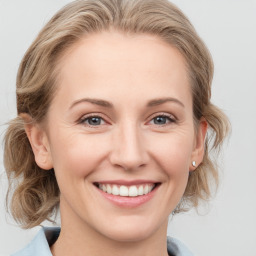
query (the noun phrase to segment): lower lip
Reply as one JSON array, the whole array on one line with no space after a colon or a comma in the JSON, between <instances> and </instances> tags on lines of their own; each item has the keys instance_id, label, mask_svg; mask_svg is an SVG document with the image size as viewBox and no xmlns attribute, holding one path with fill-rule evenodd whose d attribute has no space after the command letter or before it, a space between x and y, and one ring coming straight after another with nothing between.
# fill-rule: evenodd
<instances>
[{"instance_id":1,"label":"lower lip","mask_svg":"<svg viewBox=\"0 0 256 256\"><path fill-rule=\"evenodd\" d=\"M103 191L96 187L99 192L100 192L102 196L114 204L121 207L134 208L146 203L147 202L152 199L159 187L159 185L158 185L149 193L148 194L134 197L122 196L118 196L111 194L109 194Z\"/></svg>"}]
</instances>

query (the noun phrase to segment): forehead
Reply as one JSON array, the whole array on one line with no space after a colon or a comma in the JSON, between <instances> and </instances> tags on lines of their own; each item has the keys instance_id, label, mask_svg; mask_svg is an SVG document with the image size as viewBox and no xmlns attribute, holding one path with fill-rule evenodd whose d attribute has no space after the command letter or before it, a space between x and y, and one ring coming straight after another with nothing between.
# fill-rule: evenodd
<instances>
[{"instance_id":1,"label":"forehead","mask_svg":"<svg viewBox=\"0 0 256 256\"><path fill-rule=\"evenodd\" d=\"M185 60L178 50L158 37L144 34L134 35L128 35L114 31L106 31L84 37L67 50L60 60L59 65L59 92L63 92L71 98L75 99L80 95L93 93L95 97L99 97L103 95L110 98L112 94L121 95L128 90L134 96L137 92L139 100L143 94L146 100L155 93L155 97L162 97L169 93L173 97L180 97L179 94L190 95L190 89L187 69Z\"/></svg>"}]
</instances>

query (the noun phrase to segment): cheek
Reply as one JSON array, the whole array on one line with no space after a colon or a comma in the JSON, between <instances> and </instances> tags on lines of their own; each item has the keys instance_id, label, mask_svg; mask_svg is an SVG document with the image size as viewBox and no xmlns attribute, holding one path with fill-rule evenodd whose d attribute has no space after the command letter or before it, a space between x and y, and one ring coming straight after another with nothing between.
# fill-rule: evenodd
<instances>
[{"instance_id":1,"label":"cheek","mask_svg":"<svg viewBox=\"0 0 256 256\"><path fill-rule=\"evenodd\" d=\"M97 168L104 156L107 150L106 145L106 139L105 144L101 143L101 139L100 136L86 136L83 134L60 134L54 138L52 145L52 152L53 164L57 176L59 172L65 173L69 176L71 176L79 178L87 176L91 172Z\"/></svg>"},{"instance_id":2,"label":"cheek","mask_svg":"<svg viewBox=\"0 0 256 256\"><path fill-rule=\"evenodd\" d=\"M183 174L187 174L189 170L191 154L192 153L193 143L191 136L187 136L180 134L180 137L176 134L165 134L167 135L152 142L154 145L154 151L152 151L152 155L154 155L158 162L161 166L164 171L170 176L175 177L183 176Z\"/></svg>"}]
</instances>

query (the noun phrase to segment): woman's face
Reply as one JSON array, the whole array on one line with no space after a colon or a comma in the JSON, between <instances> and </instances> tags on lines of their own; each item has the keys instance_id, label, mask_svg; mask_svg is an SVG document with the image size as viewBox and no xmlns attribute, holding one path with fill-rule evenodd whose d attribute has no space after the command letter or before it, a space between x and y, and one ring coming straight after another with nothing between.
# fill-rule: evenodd
<instances>
[{"instance_id":1,"label":"woman's face","mask_svg":"<svg viewBox=\"0 0 256 256\"><path fill-rule=\"evenodd\" d=\"M35 153L38 164L44 168L43 162L54 168L61 193L60 205L62 220L62 226L69 225L88 228L97 234L119 241L136 241L154 234L160 230L166 232L168 217L179 202L187 185L189 173L193 168L191 163L194 159L198 163L202 160L203 142L207 124L201 122L196 132L193 121L191 90L185 62L180 52L158 38L148 35L126 36L116 32L104 32L86 37L71 48L60 61L60 75L57 93L48 112L46 129L41 135L43 146ZM40 154L48 157L40 163Z\"/></svg>"}]
</instances>

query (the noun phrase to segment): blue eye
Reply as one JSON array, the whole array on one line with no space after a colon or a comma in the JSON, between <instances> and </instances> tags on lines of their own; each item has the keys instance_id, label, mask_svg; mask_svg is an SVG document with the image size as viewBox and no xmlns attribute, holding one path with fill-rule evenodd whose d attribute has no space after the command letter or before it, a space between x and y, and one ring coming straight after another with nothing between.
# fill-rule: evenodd
<instances>
[{"instance_id":1,"label":"blue eye","mask_svg":"<svg viewBox=\"0 0 256 256\"><path fill-rule=\"evenodd\" d=\"M160 116L156 117L152 120L154 120L154 124L162 124L160 125L165 124L166 124L167 120L167 117L163 116Z\"/></svg>"},{"instance_id":2,"label":"blue eye","mask_svg":"<svg viewBox=\"0 0 256 256\"><path fill-rule=\"evenodd\" d=\"M102 120L104 119L98 116L92 116L90 117L84 117L81 121L82 124L86 124L90 126L99 126L106 123L104 122L106 121Z\"/></svg>"},{"instance_id":3,"label":"blue eye","mask_svg":"<svg viewBox=\"0 0 256 256\"><path fill-rule=\"evenodd\" d=\"M92 118L88 118L88 123L91 125L100 125L101 124L101 120L103 120L99 117L90 117Z\"/></svg>"},{"instance_id":4,"label":"blue eye","mask_svg":"<svg viewBox=\"0 0 256 256\"><path fill-rule=\"evenodd\" d=\"M153 124L156 125L167 125L168 123L172 123L176 121L170 116L168 115L159 115L155 117L150 121L153 121Z\"/></svg>"}]
</instances>

